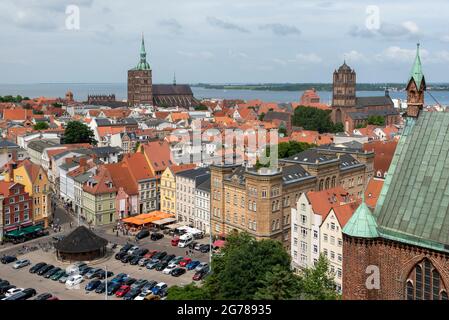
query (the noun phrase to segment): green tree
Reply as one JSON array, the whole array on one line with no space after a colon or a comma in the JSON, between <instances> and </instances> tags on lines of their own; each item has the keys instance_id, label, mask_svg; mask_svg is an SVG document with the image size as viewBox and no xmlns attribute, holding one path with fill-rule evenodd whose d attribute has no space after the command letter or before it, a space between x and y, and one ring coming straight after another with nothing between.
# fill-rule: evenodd
<instances>
[{"instance_id":1,"label":"green tree","mask_svg":"<svg viewBox=\"0 0 449 320\"><path fill-rule=\"evenodd\" d=\"M303 291L303 298L307 300L334 300L338 298L338 295L336 291L336 285L333 277L329 271L329 262L325 256L321 254L317 262L313 268L308 268L303 271L301 282L301 286Z\"/></svg>"},{"instance_id":2,"label":"green tree","mask_svg":"<svg viewBox=\"0 0 449 320\"><path fill-rule=\"evenodd\" d=\"M68 123L64 133L64 144L83 143L89 143L93 145L97 145L97 141L95 139L93 131L86 125L78 121L72 121Z\"/></svg>"},{"instance_id":3,"label":"green tree","mask_svg":"<svg viewBox=\"0 0 449 320\"><path fill-rule=\"evenodd\" d=\"M365 124L360 124L356 125L355 129L357 129L366 128L367 124L366 126L366 122Z\"/></svg>"},{"instance_id":4,"label":"green tree","mask_svg":"<svg viewBox=\"0 0 449 320\"><path fill-rule=\"evenodd\" d=\"M58 108L62 108L62 104L60 103L55 102L55 103L52 104L53 107Z\"/></svg>"},{"instance_id":5,"label":"green tree","mask_svg":"<svg viewBox=\"0 0 449 320\"><path fill-rule=\"evenodd\" d=\"M258 119L259 121L263 121L265 116L265 113L263 112L259 115Z\"/></svg>"},{"instance_id":6,"label":"green tree","mask_svg":"<svg viewBox=\"0 0 449 320\"><path fill-rule=\"evenodd\" d=\"M42 115L45 113L43 111L39 110L37 110L33 109L33 114L38 115Z\"/></svg>"},{"instance_id":7,"label":"green tree","mask_svg":"<svg viewBox=\"0 0 449 320\"><path fill-rule=\"evenodd\" d=\"M180 286L173 286L168 289L167 300L209 300L210 298L207 292L203 287L199 287L192 283L182 287Z\"/></svg>"},{"instance_id":8,"label":"green tree","mask_svg":"<svg viewBox=\"0 0 449 320\"><path fill-rule=\"evenodd\" d=\"M306 142L288 141L290 142L283 142L278 145L278 155L280 159L286 158L292 156L308 149L317 146L313 144L304 143Z\"/></svg>"},{"instance_id":9,"label":"green tree","mask_svg":"<svg viewBox=\"0 0 449 320\"><path fill-rule=\"evenodd\" d=\"M343 124L339 122L339 123L334 124L333 127L332 132L335 133L344 132L344 126Z\"/></svg>"},{"instance_id":10,"label":"green tree","mask_svg":"<svg viewBox=\"0 0 449 320\"><path fill-rule=\"evenodd\" d=\"M373 115L368 117L367 122L370 125L383 126L385 125L385 121L384 117L383 117L379 115Z\"/></svg>"},{"instance_id":11,"label":"green tree","mask_svg":"<svg viewBox=\"0 0 449 320\"><path fill-rule=\"evenodd\" d=\"M197 111L207 111L208 109L209 108L205 105L201 104L199 105L194 107L194 110Z\"/></svg>"},{"instance_id":12,"label":"green tree","mask_svg":"<svg viewBox=\"0 0 449 320\"><path fill-rule=\"evenodd\" d=\"M259 300L281 300L300 299L302 290L301 285L301 278L298 276L293 274L290 270L286 270L276 265L271 271L266 272L265 276L261 282L262 285L254 295L254 299Z\"/></svg>"},{"instance_id":13,"label":"green tree","mask_svg":"<svg viewBox=\"0 0 449 320\"><path fill-rule=\"evenodd\" d=\"M33 127L34 130L45 130L49 128L49 126L47 122L44 122L40 121L42 122L37 122Z\"/></svg>"}]
</instances>

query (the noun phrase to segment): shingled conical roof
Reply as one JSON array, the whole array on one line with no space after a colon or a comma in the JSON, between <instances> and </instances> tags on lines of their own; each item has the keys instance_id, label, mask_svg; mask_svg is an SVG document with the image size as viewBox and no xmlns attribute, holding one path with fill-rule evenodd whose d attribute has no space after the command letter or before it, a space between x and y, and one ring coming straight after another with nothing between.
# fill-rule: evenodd
<instances>
[{"instance_id":1,"label":"shingled conical roof","mask_svg":"<svg viewBox=\"0 0 449 320\"><path fill-rule=\"evenodd\" d=\"M345 234L353 237L366 238L376 238L380 236L377 230L377 225L375 217L372 214L370 210L363 199L362 203L357 209L353 215L344 227L342 231Z\"/></svg>"},{"instance_id":2,"label":"shingled conical roof","mask_svg":"<svg viewBox=\"0 0 449 320\"><path fill-rule=\"evenodd\" d=\"M98 250L104 247L108 244L107 240L98 236L90 230L83 226L77 228L63 239L57 243L55 245L56 250L66 253L80 253L89 252L93 251Z\"/></svg>"}]
</instances>

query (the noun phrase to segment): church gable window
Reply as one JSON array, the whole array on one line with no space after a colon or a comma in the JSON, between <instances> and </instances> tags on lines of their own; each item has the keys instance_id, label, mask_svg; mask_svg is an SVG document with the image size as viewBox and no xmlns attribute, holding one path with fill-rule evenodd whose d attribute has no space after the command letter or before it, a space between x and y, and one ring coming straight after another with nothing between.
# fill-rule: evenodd
<instances>
[{"instance_id":1,"label":"church gable window","mask_svg":"<svg viewBox=\"0 0 449 320\"><path fill-rule=\"evenodd\" d=\"M441 280L441 275L432 263L426 258L417 264L410 273L407 279L405 287L405 295L407 300L447 300L447 290Z\"/></svg>"}]
</instances>

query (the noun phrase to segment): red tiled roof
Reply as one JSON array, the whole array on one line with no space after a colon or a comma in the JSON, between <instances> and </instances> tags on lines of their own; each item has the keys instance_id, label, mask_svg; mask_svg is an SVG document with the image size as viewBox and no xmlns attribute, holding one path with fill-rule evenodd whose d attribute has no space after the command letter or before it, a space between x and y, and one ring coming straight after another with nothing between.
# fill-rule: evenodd
<instances>
[{"instance_id":1,"label":"red tiled roof","mask_svg":"<svg viewBox=\"0 0 449 320\"><path fill-rule=\"evenodd\" d=\"M377 175L377 172L381 172L382 177L388 170L394 155L397 145L398 141L392 140L394 141L373 141L363 144L363 150L368 151L374 151L375 155L374 160L374 165L375 175Z\"/></svg>"},{"instance_id":2,"label":"red tiled roof","mask_svg":"<svg viewBox=\"0 0 449 320\"><path fill-rule=\"evenodd\" d=\"M309 191L306 195L310 203L315 214L318 214L322 216L324 221L330 211L330 209L336 206L339 206L345 203L352 202L353 200L348 198L349 196L347 191L343 187L339 186L328 190L316 191Z\"/></svg>"},{"instance_id":3,"label":"red tiled roof","mask_svg":"<svg viewBox=\"0 0 449 320\"><path fill-rule=\"evenodd\" d=\"M378 199L382 188L383 186L383 180L372 178L369 182L365 191L365 201L368 206L369 207L373 209L375 208Z\"/></svg>"}]
</instances>

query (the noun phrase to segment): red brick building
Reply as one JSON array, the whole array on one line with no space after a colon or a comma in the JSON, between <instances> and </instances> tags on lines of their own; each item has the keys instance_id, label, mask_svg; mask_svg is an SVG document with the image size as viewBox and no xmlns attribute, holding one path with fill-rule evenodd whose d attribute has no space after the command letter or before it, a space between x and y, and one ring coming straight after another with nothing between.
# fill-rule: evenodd
<instances>
[{"instance_id":1,"label":"red brick building","mask_svg":"<svg viewBox=\"0 0 449 320\"><path fill-rule=\"evenodd\" d=\"M2 213L2 223L3 229L0 233L0 239L2 235L7 235L7 233L33 224L32 209L32 200L27 192L25 192L25 186L19 183L0 181L0 192L3 196Z\"/></svg>"},{"instance_id":2,"label":"red brick building","mask_svg":"<svg viewBox=\"0 0 449 320\"><path fill-rule=\"evenodd\" d=\"M343 299L424 300L448 300L449 280L449 164L449 149L449 112L423 112L425 84L418 50L408 86L408 104L406 124L373 214L364 201L343 229Z\"/></svg>"}]
</instances>

